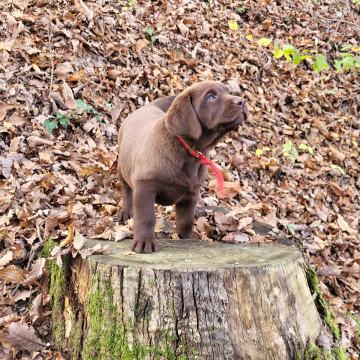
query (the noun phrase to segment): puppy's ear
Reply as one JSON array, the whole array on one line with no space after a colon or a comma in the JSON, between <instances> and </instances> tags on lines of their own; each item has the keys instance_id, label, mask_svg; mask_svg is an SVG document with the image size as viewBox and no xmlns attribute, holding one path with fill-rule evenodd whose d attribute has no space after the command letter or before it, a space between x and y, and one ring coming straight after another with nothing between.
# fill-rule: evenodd
<instances>
[{"instance_id":1,"label":"puppy's ear","mask_svg":"<svg viewBox=\"0 0 360 360\"><path fill-rule=\"evenodd\" d=\"M199 139L202 133L202 129L199 120L191 102L191 98L190 95L185 93L177 96L167 113L165 123L166 128L171 134L181 136L185 136L197 140Z\"/></svg>"}]
</instances>

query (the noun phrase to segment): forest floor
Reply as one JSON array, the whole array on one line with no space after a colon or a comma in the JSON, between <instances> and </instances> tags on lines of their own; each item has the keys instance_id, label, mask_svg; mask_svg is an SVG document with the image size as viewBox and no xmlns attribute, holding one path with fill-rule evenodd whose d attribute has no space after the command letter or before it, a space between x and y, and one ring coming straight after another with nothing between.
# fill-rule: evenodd
<instances>
[{"instance_id":1,"label":"forest floor","mask_svg":"<svg viewBox=\"0 0 360 360\"><path fill-rule=\"evenodd\" d=\"M359 235L360 189L359 143L360 139L360 85L358 69L336 70L336 59L354 56L360 52L360 1L265 0L259 1L205 1L17 0L2 0L0 6L0 322L0 358L42 359L63 358L48 341L51 309L46 279L48 275L41 252L44 241L51 237L59 244L61 252L74 250L73 241L81 242L82 236L119 241L131 233L132 222L122 227L113 221L121 201L121 193L116 178L116 147L117 131L123 119L132 111L147 102L162 96L173 94L198 81L212 79L228 82L231 88L246 98L252 118L239 131L230 133L212 154L213 160L222 166L226 182L225 196L218 198L213 177L203 187L195 228L196 235L205 241L253 243L273 242L296 243L317 273L324 296L334 314L342 335L341 342L351 359L358 359L360 351L359 328L360 294L360 239ZM158 206L156 231L159 237L175 237L173 208ZM296 66L295 55L288 62L278 51L288 44L309 57Z\"/></svg>"}]
</instances>

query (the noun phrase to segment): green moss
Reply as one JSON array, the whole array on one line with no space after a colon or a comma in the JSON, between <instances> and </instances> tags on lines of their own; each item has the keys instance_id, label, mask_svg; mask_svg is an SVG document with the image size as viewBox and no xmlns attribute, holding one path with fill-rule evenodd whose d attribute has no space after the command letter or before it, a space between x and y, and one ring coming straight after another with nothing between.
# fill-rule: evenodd
<instances>
[{"instance_id":1,"label":"green moss","mask_svg":"<svg viewBox=\"0 0 360 360\"><path fill-rule=\"evenodd\" d=\"M322 316L324 321L330 330L336 340L340 340L341 338L340 330L337 324L328 304L324 299L316 273L312 268L308 267L306 272L311 292L316 295L316 300L317 307Z\"/></svg>"},{"instance_id":2,"label":"green moss","mask_svg":"<svg viewBox=\"0 0 360 360\"><path fill-rule=\"evenodd\" d=\"M101 281L98 277L93 283L92 290L88 298L88 329L82 353L82 359L86 360L101 359L107 360L108 359L137 360L143 359L149 353L149 349L136 343L131 347L129 346L126 329L121 320L121 316L113 302L113 291L109 284L105 281Z\"/></svg>"},{"instance_id":3,"label":"green moss","mask_svg":"<svg viewBox=\"0 0 360 360\"><path fill-rule=\"evenodd\" d=\"M359 340L360 340L360 319L356 317L356 315L351 313L349 314L350 318L354 320L356 324L356 334Z\"/></svg>"},{"instance_id":4,"label":"green moss","mask_svg":"<svg viewBox=\"0 0 360 360\"><path fill-rule=\"evenodd\" d=\"M41 257L48 258L50 256L51 252L55 246L56 244L54 240L50 238L44 243L43 248L40 254Z\"/></svg>"},{"instance_id":5,"label":"green moss","mask_svg":"<svg viewBox=\"0 0 360 360\"><path fill-rule=\"evenodd\" d=\"M88 327L82 351L82 360L93 360L97 359L102 360L114 359L129 360L139 360L147 358L149 354L153 355L154 359L159 360L176 360L187 360L195 358L195 356L188 356L189 351L183 343L178 345L176 353L174 352L173 345L176 340L176 335L172 333L172 330L165 330L159 335L159 339L164 340L165 344L161 349L151 346L141 344L135 340L131 346L128 341L128 331L132 328L130 324L124 324L122 320L121 314L113 303L113 290L108 282L98 277L94 280L88 299Z\"/></svg>"},{"instance_id":6,"label":"green moss","mask_svg":"<svg viewBox=\"0 0 360 360\"><path fill-rule=\"evenodd\" d=\"M310 342L307 346L305 353L305 360L335 360L331 351L331 350L326 349L316 346L314 343Z\"/></svg>"},{"instance_id":7,"label":"green moss","mask_svg":"<svg viewBox=\"0 0 360 360\"><path fill-rule=\"evenodd\" d=\"M71 358L72 360L76 360L79 359L80 352L81 348L81 339L83 324L83 318L81 312L79 312L79 317L77 320L73 318L72 320L73 326L70 333L70 338Z\"/></svg>"},{"instance_id":8,"label":"green moss","mask_svg":"<svg viewBox=\"0 0 360 360\"><path fill-rule=\"evenodd\" d=\"M344 348L340 344L341 339L341 335L340 330L337 324L328 304L324 299L316 273L312 268L308 267L306 270L308 281L310 288L311 292L316 295L316 299L315 299L317 307L322 316L324 321L328 327L332 334L335 340L336 345L330 350L322 348L317 346L313 343L308 343L305 353L305 360L348 360L348 357Z\"/></svg>"},{"instance_id":9,"label":"green moss","mask_svg":"<svg viewBox=\"0 0 360 360\"><path fill-rule=\"evenodd\" d=\"M65 325L63 316L62 311L63 311L65 288L65 272L64 267L58 267L55 260L49 261L50 275L50 283L49 294L52 300L52 331L54 340L57 347L61 348L64 340L65 332Z\"/></svg>"},{"instance_id":10,"label":"green moss","mask_svg":"<svg viewBox=\"0 0 360 360\"><path fill-rule=\"evenodd\" d=\"M341 346L339 346L334 348L334 353L336 357L336 360L349 360L349 359L346 353L344 348Z\"/></svg>"}]
</instances>

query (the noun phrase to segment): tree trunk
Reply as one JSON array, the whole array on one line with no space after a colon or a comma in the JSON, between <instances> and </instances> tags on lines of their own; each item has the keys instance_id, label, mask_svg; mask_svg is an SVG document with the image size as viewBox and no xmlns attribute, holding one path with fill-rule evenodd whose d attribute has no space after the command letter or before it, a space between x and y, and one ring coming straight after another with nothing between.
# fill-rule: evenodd
<instances>
[{"instance_id":1,"label":"tree trunk","mask_svg":"<svg viewBox=\"0 0 360 360\"><path fill-rule=\"evenodd\" d=\"M247 246L189 240L161 240L159 251L153 254L136 254L130 251L130 243L126 241L118 243L110 242L110 255L93 255L84 260L79 257L69 263L64 275L66 294L59 302L63 315L54 319L53 329L58 345L74 359L209 359L219 360L228 359L294 359L298 356L302 357L308 339L314 340L320 332L321 321L310 293L305 275L303 258L297 249L279 245ZM102 241L89 241L88 246L94 245Z\"/></svg>"}]
</instances>

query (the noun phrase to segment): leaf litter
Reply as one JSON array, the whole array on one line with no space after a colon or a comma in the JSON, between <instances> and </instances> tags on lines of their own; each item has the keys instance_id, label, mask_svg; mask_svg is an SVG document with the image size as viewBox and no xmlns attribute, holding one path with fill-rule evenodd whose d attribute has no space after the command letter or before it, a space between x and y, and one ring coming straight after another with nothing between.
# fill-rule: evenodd
<instances>
[{"instance_id":1,"label":"leaf litter","mask_svg":"<svg viewBox=\"0 0 360 360\"><path fill-rule=\"evenodd\" d=\"M245 97L252 117L239 131L229 134L211 155L223 170L226 182L224 196L217 197L215 180L210 178L203 188L194 229L195 235L205 241L222 241L234 243L295 242L301 244L305 256L317 271L324 296L329 303L342 332L342 342L352 359L358 359L360 350L355 318L359 319L360 303L360 243L359 239L360 187L359 145L360 137L359 110L359 76L356 70L337 71L350 61L335 62L344 51L359 51L359 9L356 1L326 2L280 1L202 2L182 1L174 3L167 1L74 1L56 2L3 0L0 5L0 261L1 303L4 309L0 314L0 357L18 353L24 358L62 358L49 343L48 290L42 283L45 261L39 250L49 237L57 243L51 255L61 266L61 254L87 256L96 251L107 252L100 244L97 249L85 247L87 237L120 241L131 235L132 221L120 226L113 221L123 199L116 177L116 132L123 119L138 107L161 96L175 94L195 82L210 79L226 81L231 89ZM175 214L173 208L157 206L157 236L176 238L174 222ZM299 65L295 64L297 53L305 58Z\"/></svg>"}]
</instances>

